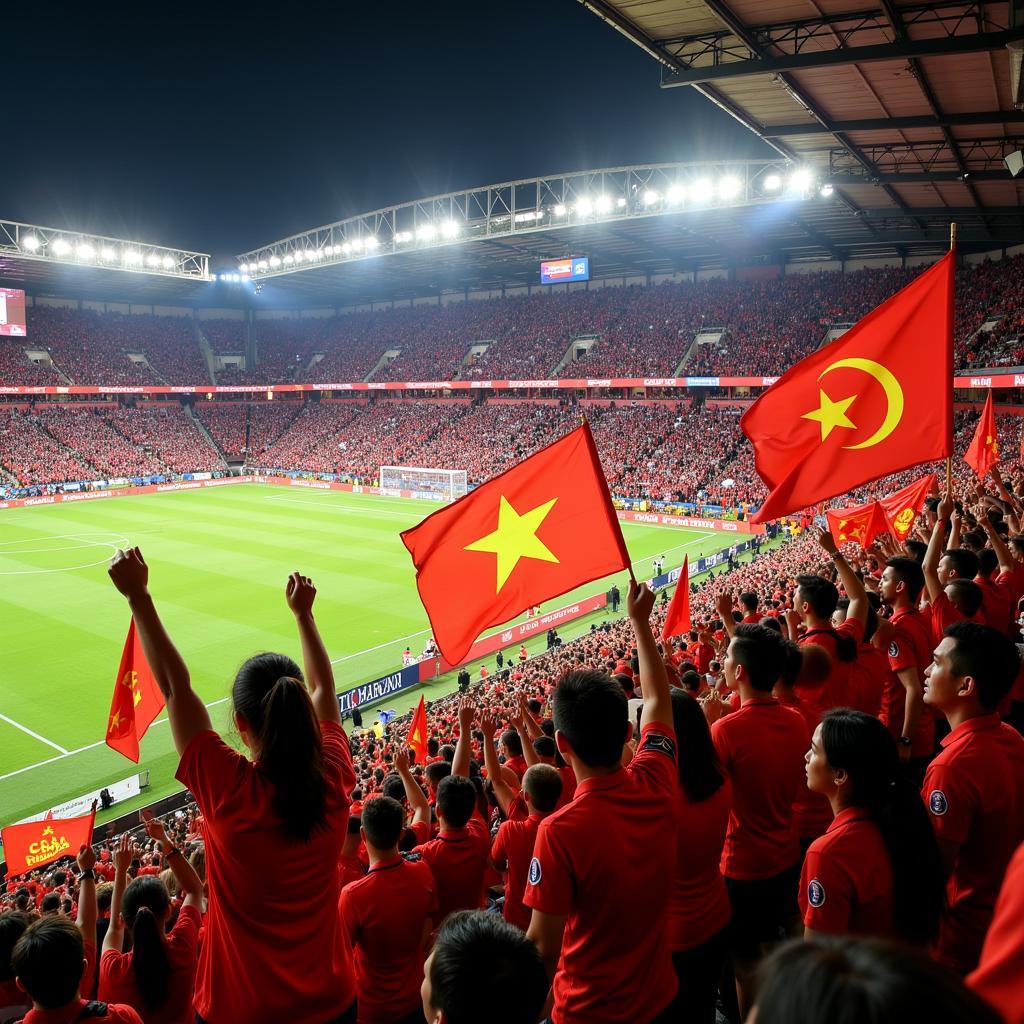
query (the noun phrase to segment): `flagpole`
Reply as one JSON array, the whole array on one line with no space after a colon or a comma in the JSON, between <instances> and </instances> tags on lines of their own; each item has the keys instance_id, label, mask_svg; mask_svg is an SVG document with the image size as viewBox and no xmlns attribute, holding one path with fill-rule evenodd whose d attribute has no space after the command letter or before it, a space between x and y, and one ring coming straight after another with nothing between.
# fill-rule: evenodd
<instances>
[{"instance_id":1,"label":"flagpole","mask_svg":"<svg viewBox=\"0 0 1024 1024\"><path fill-rule=\"evenodd\" d=\"M952 452L946 459L946 495L951 497L951 480ZM956 247L957 231L957 226L955 222L950 222L950 252L954 251ZM952 387L952 381L949 386Z\"/></svg>"}]
</instances>

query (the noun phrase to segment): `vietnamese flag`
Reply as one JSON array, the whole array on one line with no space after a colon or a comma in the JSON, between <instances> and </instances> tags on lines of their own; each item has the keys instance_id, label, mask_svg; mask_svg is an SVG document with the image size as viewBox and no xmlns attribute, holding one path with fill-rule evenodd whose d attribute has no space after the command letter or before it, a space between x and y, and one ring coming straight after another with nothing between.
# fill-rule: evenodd
<instances>
[{"instance_id":1,"label":"vietnamese flag","mask_svg":"<svg viewBox=\"0 0 1024 1024\"><path fill-rule=\"evenodd\" d=\"M844 335L796 364L761 395L741 418L741 427L754 446L756 469L771 492L753 519L755 523L775 519L909 466L952 454L952 366L954 255L952 251L908 285L871 312Z\"/></svg>"},{"instance_id":2,"label":"vietnamese flag","mask_svg":"<svg viewBox=\"0 0 1024 1024\"><path fill-rule=\"evenodd\" d=\"M421 765L425 764L427 756L427 744L428 738L427 723L424 698L422 695L420 701L412 717L406 745L415 752L417 764Z\"/></svg>"},{"instance_id":3,"label":"vietnamese flag","mask_svg":"<svg viewBox=\"0 0 1024 1024\"><path fill-rule=\"evenodd\" d=\"M59 819L53 818L51 813L43 820L12 825L5 828L0 833L6 865L7 877L24 873L66 856L76 857L81 847L91 845L95 814L94 810L88 814L78 817Z\"/></svg>"},{"instance_id":4,"label":"vietnamese flag","mask_svg":"<svg viewBox=\"0 0 1024 1024\"><path fill-rule=\"evenodd\" d=\"M982 413L978 421L973 439L964 456L965 461L973 468L979 479L983 479L999 460L999 449L997 429L993 409L993 396L990 390Z\"/></svg>"},{"instance_id":5,"label":"vietnamese flag","mask_svg":"<svg viewBox=\"0 0 1024 1024\"><path fill-rule=\"evenodd\" d=\"M690 631L691 627L688 566L688 556L684 556L684 561L674 594L668 608L662 632L662 642L666 641L672 636L677 636Z\"/></svg>"},{"instance_id":6,"label":"vietnamese flag","mask_svg":"<svg viewBox=\"0 0 1024 1024\"><path fill-rule=\"evenodd\" d=\"M867 551L871 543L879 534L889 532L889 523L881 503L876 500L862 505L839 509L830 509L825 512L830 532L837 543L857 542Z\"/></svg>"},{"instance_id":7,"label":"vietnamese flag","mask_svg":"<svg viewBox=\"0 0 1024 1024\"><path fill-rule=\"evenodd\" d=\"M930 473L910 485L879 499L888 521L891 531L897 540L904 541L908 536L916 518L923 508L927 496L937 491L937 474Z\"/></svg>"},{"instance_id":8,"label":"vietnamese flag","mask_svg":"<svg viewBox=\"0 0 1024 1024\"><path fill-rule=\"evenodd\" d=\"M525 609L630 566L629 559L588 424L583 425L401 534L417 571L417 587L441 653L449 664L458 665L483 629L506 622Z\"/></svg>"},{"instance_id":9,"label":"vietnamese flag","mask_svg":"<svg viewBox=\"0 0 1024 1024\"><path fill-rule=\"evenodd\" d=\"M146 660L132 618L126 639L115 683L106 733L106 744L138 764L140 754L139 742L165 705L165 701Z\"/></svg>"}]
</instances>

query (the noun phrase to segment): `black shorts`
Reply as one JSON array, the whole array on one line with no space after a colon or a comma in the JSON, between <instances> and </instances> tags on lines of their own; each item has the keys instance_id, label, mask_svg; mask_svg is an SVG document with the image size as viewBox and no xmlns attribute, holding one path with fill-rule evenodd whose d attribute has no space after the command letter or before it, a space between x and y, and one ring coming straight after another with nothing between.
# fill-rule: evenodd
<instances>
[{"instance_id":1,"label":"black shorts","mask_svg":"<svg viewBox=\"0 0 1024 1024\"><path fill-rule=\"evenodd\" d=\"M762 946L783 940L786 936L786 926L798 913L797 896L800 868L798 864L768 879L750 880L725 879L732 910L731 935L733 953L739 960L759 959Z\"/></svg>"}]
</instances>

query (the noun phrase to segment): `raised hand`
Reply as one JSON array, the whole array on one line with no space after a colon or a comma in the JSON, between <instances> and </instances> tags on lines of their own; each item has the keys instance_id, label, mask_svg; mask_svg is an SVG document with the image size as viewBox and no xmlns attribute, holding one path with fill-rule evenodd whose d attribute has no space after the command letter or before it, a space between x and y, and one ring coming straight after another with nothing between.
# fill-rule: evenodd
<instances>
[{"instance_id":1,"label":"raised hand","mask_svg":"<svg viewBox=\"0 0 1024 1024\"><path fill-rule=\"evenodd\" d=\"M293 614L297 617L311 614L312 608L316 594L316 589L310 578L302 575L297 571L290 574L286 586L286 601Z\"/></svg>"},{"instance_id":2,"label":"raised hand","mask_svg":"<svg viewBox=\"0 0 1024 1024\"><path fill-rule=\"evenodd\" d=\"M811 531L816 540L826 553L833 554L838 550L836 543L830 532L819 526L812 526Z\"/></svg>"},{"instance_id":3,"label":"raised hand","mask_svg":"<svg viewBox=\"0 0 1024 1024\"><path fill-rule=\"evenodd\" d=\"M125 550L119 549L108 567L108 575L121 594L130 600L145 593L148 587L148 567L138 547Z\"/></svg>"},{"instance_id":4,"label":"raised hand","mask_svg":"<svg viewBox=\"0 0 1024 1024\"><path fill-rule=\"evenodd\" d=\"M407 774L410 769L410 762L407 750L404 747L395 751L393 758L393 764L396 770L400 775Z\"/></svg>"},{"instance_id":5,"label":"raised hand","mask_svg":"<svg viewBox=\"0 0 1024 1024\"><path fill-rule=\"evenodd\" d=\"M114 850L114 861L116 872L126 874L132 861L138 857L140 852L129 833L123 833L119 838Z\"/></svg>"},{"instance_id":6,"label":"raised hand","mask_svg":"<svg viewBox=\"0 0 1024 1024\"><path fill-rule=\"evenodd\" d=\"M85 871L93 869L97 860L95 852L92 847L83 845L78 852L76 860L80 871Z\"/></svg>"},{"instance_id":7,"label":"raised hand","mask_svg":"<svg viewBox=\"0 0 1024 1024\"><path fill-rule=\"evenodd\" d=\"M492 741L498 730L499 726L497 719L493 717L489 712L484 712L481 717L480 728L486 740Z\"/></svg>"},{"instance_id":8,"label":"raised hand","mask_svg":"<svg viewBox=\"0 0 1024 1024\"><path fill-rule=\"evenodd\" d=\"M459 702L458 711L458 718L461 732L468 733L471 728L477 712L477 707L474 699L468 695L462 697Z\"/></svg>"},{"instance_id":9,"label":"raised hand","mask_svg":"<svg viewBox=\"0 0 1024 1024\"><path fill-rule=\"evenodd\" d=\"M162 821L153 817L151 812L143 810L142 814L143 824L148 836L155 841L160 844L161 852L165 852L173 846L167 835L166 829Z\"/></svg>"},{"instance_id":10,"label":"raised hand","mask_svg":"<svg viewBox=\"0 0 1024 1024\"><path fill-rule=\"evenodd\" d=\"M627 609L629 617L634 623L639 622L648 623L655 601L655 596L646 583L640 583L630 580L627 598Z\"/></svg>"},{"instance_id":11,"label":"raised hand","mask_svg":"<svg viewBox=\"0 0 1024 1024\"><path fill-rule=\"evenodd\" d=\"M715 602L715 609L719 616L723 621L732 619L732 613L734 605L733 595L731 591L721 591L716 595Z\"/></svg>"}]
</instances>

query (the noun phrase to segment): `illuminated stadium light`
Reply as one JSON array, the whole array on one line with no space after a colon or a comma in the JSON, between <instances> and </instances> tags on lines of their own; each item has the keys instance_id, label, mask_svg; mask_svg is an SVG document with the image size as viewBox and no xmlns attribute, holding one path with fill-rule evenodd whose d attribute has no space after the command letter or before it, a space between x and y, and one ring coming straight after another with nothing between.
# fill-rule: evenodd
<instances>
[{"instance_id":1,"label":"illuminated stadium light","mask_svg":"<svg viewBox=\"0 0 1024 1024\"><path fill-rule=\"evenodd\" d=\"M27 235L22 240L21 244L22 248L31 252L37 251L39 249L40 245L39 239L34 235Z\"/></svg>"},{"instance_id":2,"label":"illuminated stadium light","mask_svg":"<svg viewBox=\"0 0 1024 1024\"><path fill-rule=\"evenodd\" d=\"M62 256L67 254L72 250L70 245L66 240L59 238L52 243L52 248L55 253Z\"/></svg>"},{"instance_id":3,"label":"illuminated stadium light","mask_svg":"<svg viewBox=\"0 0 1024 1024\"><path fill-rule=\"evenodd\" d=\"M106 262L113 262L116 258L116 252L112 247L106 246L101 251L101 259Z\"/></svg>"},{"instance_id":4,"label":"illuminated stadium light","mask_svg":"<svg viewBox=\"0 0 1024 1024\"><path fill-rule=\"evenodd\" d=\"M694 202L699 203L707 203L711 201L714 193L713 183L708 179L698 179L692 186L690 190L690 195Z\"/></svg>"},{"instance_id":5,"label":"illuminated stadium light","mask_svg":"<svg viewBox=\"0 0 1024 1024\"><path fill-rule=\"evenodd\" d=\"M170 255L166 255L162 257L160 262L162 268L168 270L173 268L174 264L174 259Z\"/></svg>"},{"instance_id":6,"label":"illuminated stadium light","mask_svg":"<svg viewBox=\"0 0 1024 1024\"><path fill-rule=\"evenodd\" d=\"M364 245L366 251L375 251L379 246L379 239L374 235L370 235L365 238Z\"/></svg>"},{"instance_id":7,"label":"illuminated stadium light","mask_svg":"<svg viewBox=\"0 0 1024 1024\"><path fill-rule=\"evenodd\" d=\"M283 263L286 265L292 265L294 262L294 257L290 254L286 254L283 259Z\"/></svg>"},{"instance_id":8,"label":"illuminated stadium light","mask_svg":"<svg viewBox=\"0 0 1024 1024\"><path fill-rule=\"evenodd\" d=\"M412 233L405 231L401 231L395 234L394 239L396 243L400 244L409 242L412 238Z\"/></svg>"},{"instance_id":9,"label":"illuminated stadium light","mask_svg":"<svg viewBox=\"0 0 1024 1024\"><path fill-rule=\"evenodd\" d=\"M736 198L742 192L742 183L736 176L728 176L720 181L718 185L718 194L721 199L725 201L730 201Z\"/></svg>"},{"instance_id":10,"label":"illuminated stadium light","mask_svg":"<svg viewBox=\"0 0 1024 1024\"><path fill-rule=\"evenodd\" d=\"M142 254L136 250L129 249L124 251L122 255L122 260L126 265L133 266L140 265L143 261Z\"/></svg>"},{"instance_id":11,"label":"illuminated stadium light","mask_svg":"<svg viewBox=\"0 0 1024 1024\"><path fill-rule=\"evenodd\" d=\"M78 245L76 251L78 258L85 260L92 260L95 256L95 249L88 243L83 242Z\"/></svg>"},{"instance_id":12,"label":"illuminated stadium light","mask_svg":"<svg viewBox=\"0 0 1024 1024\"><path fill-rule=\"evenodd\" d=\"M145 261L147 266L155 267L159 265L159 256L154 253L151 253L146 256Z\"/></svg>"},{"instance_id":13,"label":"illuminated stadium light","mask_svg":"<svg viewBox=\"0 0 1024 1024\"><path fill-rule=\"evenodd\" d=\"M312 262L320 258L321 255L319 250L306 250L304 256L304 257L308 262Z\"/></svg>"},{"instance_id":14,"label":"illuminated stadium light","mask_svg":"<svg viewBox=\"0 0 1024 1024\"><path fill-rule=\"evenodd\" d=\"M811 171L806 168L800 168L792 173L788 182L788 187L790 191L798 193L806 193L813 182L813 176Z\"/></svg>"},{"instance_id":15,"label":"illuminated stadium light","mask_svg":"<svg viewBox=\"0 0 1024 1024\"><path fill-rule=\"evenodd\" d=\"M241 282L245 283L249 281L250 279L248 275L244 274L242 274L240 278Z\"/></svg>"},{"instance_id":16,"label":"illuminated stadium light","mask_svg":"<svg viewBox=\"0 0 1024 1024\"><path fill-rule=\"evenodd\" d=\"M583 197L577 202L576 209L577 213L582 216L589 216L593 211L593 202L587 197Z\"/></svg>"},{"instance_id":17,"label":"illuminated stadium light","mask_svg":"<svg viewBox=\"0 0 1024 1024\"><path fill-rule=\"evenodd\" d=\"M422 241L429 241L435 238L436 232L435 227L431 224L423 224L416 229L416 237Z\"/></svg>"},{"instance_id":18,"label":"illuminated stadium light","mask_svg":"<svg viewBox=\"0 0 1024 1024\"><path fill-rule=\"evenodd\" d=\"M441 226L441 231L443 236L448 239L452 239L458 237L460 230L460 225L455 221L450 219L443 222Z\"/></svg>"},{"instance_id":19,"label":"illuminated stadium light","mask_svg":"<svg viewBox=\"0 0 1024 1024\"><path fill-rule=\"evenodd\" d=\"M341 245L341 250L343 254L348 255L352 250L352 246L351 242L347 241Z\"/></svg>"},{"instance_id":20,"label":"illuminated stadium light","mask_svg":"<svg viewBox=\"0 0 1024 1024\"><path fill-rule=\"evenodd\" d=\"M612 207L612 201L607 195L601 194L597 199L595 204L598 212L602 214L608 213Z\"/></svg>"},{"instance_id":21,"label":"illuminated stadium light","mask_svg":"<svg viewBox=\"0 0 1024 1024\"><path fill-rule=\"evenodd\" d=\"M763 182L763 187L766 192L776 192L782 187L782 180L779 175L774 173L766 176Z\"/></svg>"},{"instance_id":22,"label":"illuminated stadium light","mask_svg":"<svg viewBox=\"0 0 1024 1024\"><path fill-rule=\"evenodd\" d=\"M276 268L280 266L282 261L279 256L273 255L269 259L269 264L271 268Z\"/></svg>"},{"instance_id":23,"label":"illuminated stadium light","mask_svg":"<svg viewBox=\"0 0 1024 1024\"><path fill-rule=\"evenodd\" d=\"M215 272L210 275L210 281L215 282L218 280L218 276Z\"/></svg>"},{"instance_id":24,"label":"illuminated stadium light","mask_svg":"<svg viewBox=\"0 0 1024 1024\"><path fill-rule=\"evenodd\" d=\"M553 212L555 216L560 217L565 216L566 212L566 207L563 203L559 203L554 206Z\"/></svg>"},{"instance_id":25,"label":"illuminated stadium light","mask_svg":"<svg viewBox=\"0 0 1024 1024\"><path fill-rule=\"evenodd\" d=\"M363 250L364 244L362 239L357 237L353 239L351 244L352 250L356 252L360 252Z\"/></svg>"},{"instance_id":26,"label":"illuminated stadium light","mask_svg":"<svg viewBox=\"0 0 1024 1024\"><path fill-rule=\"evenodd\" d=\"M648 189L643 193L643 204L648 207L657 204L660 199L660 195L656 190Z\"/></svg>"},{"instance_id":27,"label":"illuminated stadium light","mask_svg":"<svg viewBox=\"0 0 1024 1024\"><path fill-rule=\"evenodd\" d=\"M268 269L268 262L260 260L257 265L260 271L264 271Z\"/></svg>"},{"instance_id":28,"label":"illuminated stadium light","mask_svg":"<svg viewBox=\"0 0 1024 1024\"><path fill-rule=\"evenodd\" d=\"M686 187L681 184L674 184L668 189L666 199L671 204L677 204L681 203L685 200L687 193Z\"/></svg>"},{"instance_id":29,"label":"illuminated stadium light","mask_svg":"<svg viewBox=\"0 0 1024 1024\"><path fill-rule=\"evenodd\" d=\"M832 184L826 182L821 188L819 193L822 198L830 198L834 193L834 188Z\"/></svg>"},{"instance_id":30,"label":"illuminated stadium light","mask_svg":"<svg viewBox=\"0 0 1024 1024\"><path fill-rule=\"evenodd\" d=\"M248 270L249 268L249 264L244 262L239 265L239 269L244 272Z\"/></svg>"},{"instance_id":31,"label":"illuminated stadium light","mask_svg":"<svg viewBox=\"0 0 1024 1024\"><path fill-rule=\"evenodd\" d=\"M616 206L621 209L625 207L627 202L624 197L619 197L616 201Z\"/></svg>"}]
</instances>

